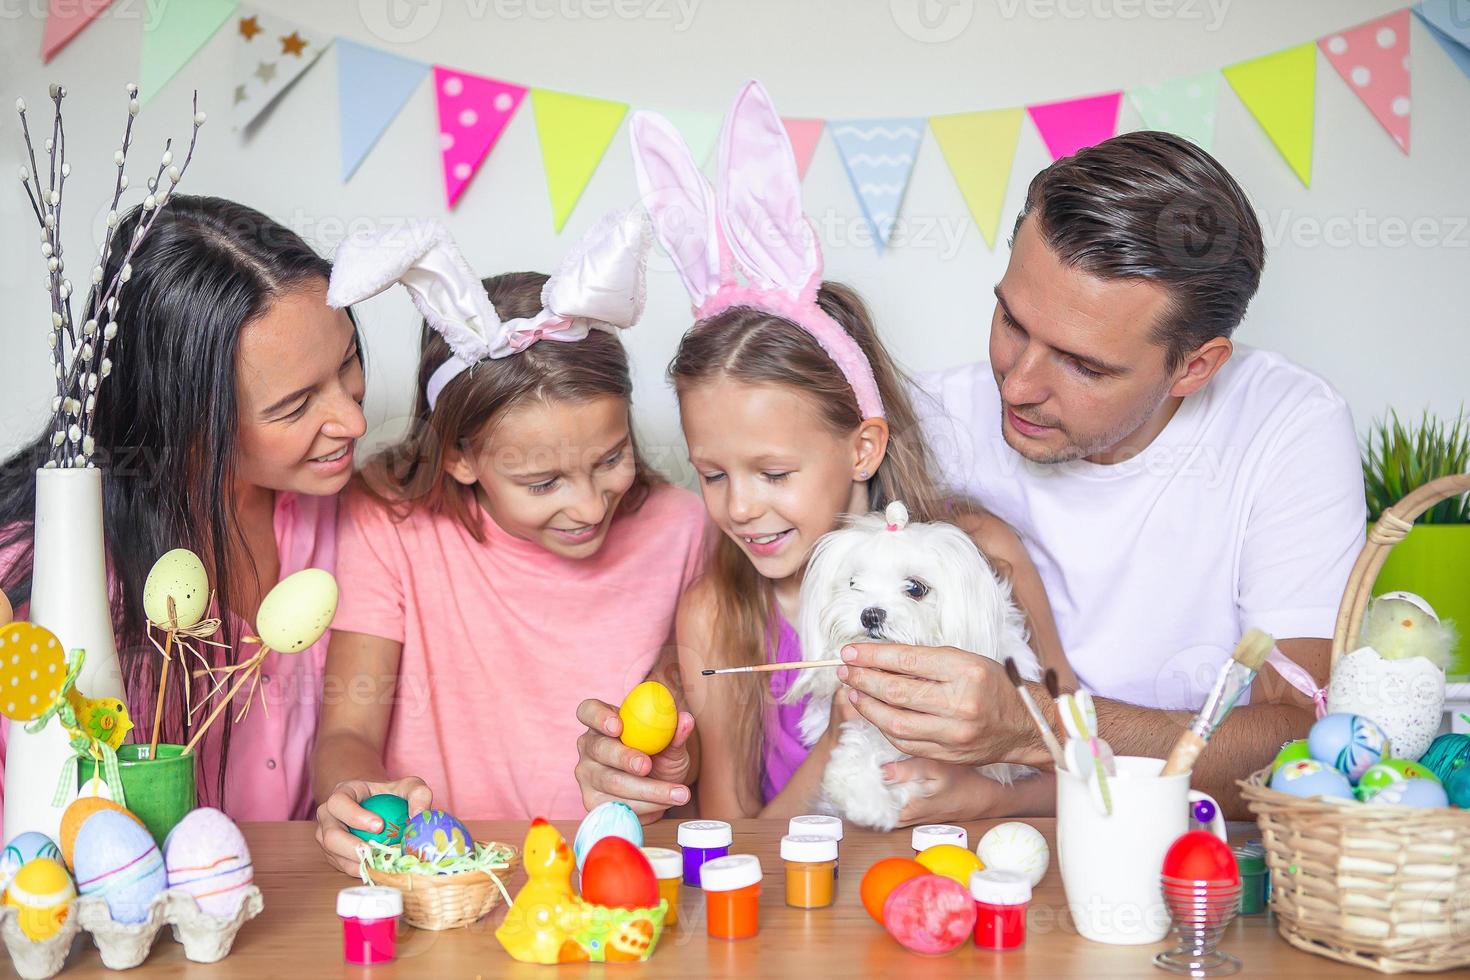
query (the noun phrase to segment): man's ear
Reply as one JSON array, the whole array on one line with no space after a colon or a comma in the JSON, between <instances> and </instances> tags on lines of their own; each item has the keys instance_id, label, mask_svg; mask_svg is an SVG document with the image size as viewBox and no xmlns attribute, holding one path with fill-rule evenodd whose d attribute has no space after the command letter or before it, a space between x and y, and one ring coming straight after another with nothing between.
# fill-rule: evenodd
<instances>
[{"instance_id":1,"label":"man's ear","mask_svg":"<svg viewBox=\"0 0 1470 980\"><path fill-rule=\"evenodd\" d=\"M1175 381L1169 392L1171 397L1185 397L1201 390L1233 354L1233 345L1230 339L1225 337L1215 337L1188 354L1177 370Z\"/></svg>"},{"instance_id":2,"label":"man's ear","mask_svg":"<svg viewBox=\"0 0 1470 980\"><path fill-rule=\"evenodd\" d=\"M474 485L480 480L478 473L461 444L445 450L443 465L444 472L463 485L469 486Z\"/></svg>"}]
</instances>

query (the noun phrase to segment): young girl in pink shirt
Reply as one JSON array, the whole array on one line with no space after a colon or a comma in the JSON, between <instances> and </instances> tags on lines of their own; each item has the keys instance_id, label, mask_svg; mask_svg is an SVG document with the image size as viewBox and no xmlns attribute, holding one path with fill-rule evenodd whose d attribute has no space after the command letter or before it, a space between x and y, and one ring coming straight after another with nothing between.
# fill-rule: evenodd
<instances>
[{"instance_id":1,"label":"young girl in pink shirt","mask_svg":"<svg viewBox=\"0 0 1470 980\"><path fill-rule=\"evenodd\" d=\"M355 874L357 843L346 827L377 830L380 821L357 804L371 793L393 792L408 798L414 812L432 804L464 818L569 818L584 812L576 779L576 704L589 695L617 702L670 654L678 598L699 572L705 519L697 496L664 483L640 457L630 422L630 368L614 329L633 325L641 311L647 222L633 214L610 216L585 238L555 277L523 272L476 281L442 230L413 229L406 242L345 246L335 261L332 301L356 301L401 279L427 320L413 435L371 462L345 502L339 532L340 601L326 671L324 711L314 758L320 840L332 863Z\"/></svg>"}]
</instances>

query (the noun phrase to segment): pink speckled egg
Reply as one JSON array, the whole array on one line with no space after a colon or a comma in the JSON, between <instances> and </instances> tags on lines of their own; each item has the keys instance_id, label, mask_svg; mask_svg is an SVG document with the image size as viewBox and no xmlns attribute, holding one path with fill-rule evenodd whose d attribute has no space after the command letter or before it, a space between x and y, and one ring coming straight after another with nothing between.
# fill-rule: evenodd
<instances>
[{"instance_id":1,"label":"pink speckled egg","mask_svg":"<svg viewBox=\"0 0 1470 980\"><path fill-rule=\"evenodd\" d=\"M976 904L968 889L951 878L930 874L912 879L897 887L889 896L884 905L884 923L887 930L901 945L915 952L928 955L941 955L952 951L965 943L974 931L977 914Z\"/></svg>"},{"instance_id":2,"label":"pink speckled egg","mask_svg":"<svg viewBox=\"0 0 1470 980\"><path fill-rule=\"evenodd\" d=\"M244 899L246 889L253 881L253 867L250 853L241 831L229 817L216 808L205 807L192 810L168 834L164 846L168 888L184 890L192 895L204 913L221 918L233 917Z\"/></svg>"}]
</instances>

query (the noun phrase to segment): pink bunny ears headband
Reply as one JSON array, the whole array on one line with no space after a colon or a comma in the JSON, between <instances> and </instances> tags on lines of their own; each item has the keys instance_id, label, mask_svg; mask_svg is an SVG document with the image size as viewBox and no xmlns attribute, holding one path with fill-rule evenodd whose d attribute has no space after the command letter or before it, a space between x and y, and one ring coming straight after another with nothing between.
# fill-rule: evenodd
<instances>
[{"instance_id":1,"label":"pink bunny ears headband","mask_svg":"<svg viewBox=\"0 0 1470 980\"><path fill-rule=\"evenodd\" d=\"M824 266L815 232L802 210L800 180L789 136L763 86L751 80L740 92L725 122L720 142L718 199L672 123L656 113L641 110L632 117L631 130L634 164L643 201L654 222L654 229L690 295L696 318L702 321L739 305L785 317L809 333L841 370L853 390L863 418L884 418L884 411L870 363L855 340L815 301ZM746 285L737 282L736 269L745 275Z\"/></svg>"},{"instance_id":2,"label":"pink bunny ears headband","mask_svg":"<svg viewBox=\"0 0 1470 980\"><path fill-rule=\"evenodd\" d=\"M646 259L651 242L648 220L638 209L608 214L579 240L541 290L542 309L536 316L501 321L481 282L464 259L446 228L436 222L410 222L406 227L345 241L335 255L327 298L330 306L342 308L380 294L398 282L404 286L427 323L447 341L453 353L429 378L426 395L431 410L446 384L482 360L503 358L523 351L540 340L575 342L586 338L592 328L614 333L637 323L644 308Z\"/></svg>"}]
</instances>

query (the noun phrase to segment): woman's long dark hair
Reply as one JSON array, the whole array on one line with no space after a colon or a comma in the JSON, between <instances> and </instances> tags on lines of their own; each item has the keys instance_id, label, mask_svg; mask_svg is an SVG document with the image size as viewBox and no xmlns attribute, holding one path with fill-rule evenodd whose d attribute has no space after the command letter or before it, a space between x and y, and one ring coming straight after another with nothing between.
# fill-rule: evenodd
<instances>
[{"instance_id":1,"label":"woman's long dark hair","mask_svg":"<svg viewBox=\"0 0 1470 980\"><path fill-rule=\"evenodd\" d=\"M113 621L128 701L140 730L151 720L162 658L147 640L142 591L153 562L170 548L187 547L202 556L217 594L226 634L219 639L235 648L228 614L241 587L230 579L228 557L246 547L241 531L232 519L237 437L236 362L241 329L292 287L329 276L332 267L295 233L252 208L221 198L179 195L170 200L132 260L133 275L119 297L119 332L111 347L112 374L99 389L94 432L97 464L104 469L103 504ZM31 589L35 501L35 469L43 464L49 451L49 431L0 464L0 548L19 545L18 559L0 571L0 584L15 605L28 601ZM165 700L162 741L186 742L191 729L179 687L172 684ZM218 771L212 780L201 778L201 797L221 804L232 712L225 712ZM121 219L114 240L129 242L141 214L136 208ZM119 247L104 275L110 282L124 251Z\"/></svg>"}]
</instances>

